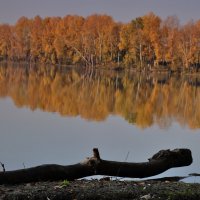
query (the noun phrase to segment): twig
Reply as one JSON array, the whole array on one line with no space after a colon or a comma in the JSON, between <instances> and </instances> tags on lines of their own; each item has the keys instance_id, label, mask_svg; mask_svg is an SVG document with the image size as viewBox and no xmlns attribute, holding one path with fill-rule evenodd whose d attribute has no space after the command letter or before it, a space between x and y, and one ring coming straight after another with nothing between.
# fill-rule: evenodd
<instances>
[{"instance_id":1,"label":"twig","mask_svg":"<svg viewBox=\"0 0 200 200\"><path fill-rule=\"evenodd\" d=\"M130 152L128 150L128 152L125 158L124 162L126 162L128 158ZM120 165L117 175L118 176L120 172L121 167ZM118 180L124 179L122 178L124 177L117 179Z\"/></svg>"},{"instance_id":2,"label":"twig","mask_svg":"<svg viewBox=\"0 0 200 200\"><path fill-rule=\"evenodd\" d=\"M5 170L5 166L1 161L0 163L3 169L3 172L7 171Z\"/></svg>"},{"instance_id":3,"label":"twig","mask_svg":"<svg viewBox=\"0 0 200 200\"><path fill-rule=\"evenodd\" d=\"M23 161L23 166L25 170L26 167Z\"/></svg>"},{"instance_id":4,"label":"twig","mask_svg":"<svg viewBox=\"0 0 200 200\"><path fill-rule=\"evenodd\" d=\"M125 162L126 162L128 158L130 152L127 153L124 163Z\"/></svg>"}]
</instances>

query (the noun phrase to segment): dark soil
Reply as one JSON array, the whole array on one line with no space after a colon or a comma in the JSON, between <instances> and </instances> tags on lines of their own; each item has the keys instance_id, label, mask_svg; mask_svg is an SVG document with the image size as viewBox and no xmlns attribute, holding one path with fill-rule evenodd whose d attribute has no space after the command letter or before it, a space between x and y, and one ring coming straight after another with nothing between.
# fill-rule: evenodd
<instances>
[{"instance_id":1,"label":"dark soil","mask_svg":"<svg viewBox=\"0 0 200 200\"><path fill-rule=\"evenodd\" d=\"M165 181L167 182L153 181L141 182L127 181L91 180L77 180L79 181L67 182L68 181L60 182L46 182L32 183L17 185L0 185L0 199L3 200L69 200L105 200L103 199L112 200L126 200L130 199L132 200L136 199L145 200L151 199L158 200L158 199L163 200L195 200L200 199L200 184L191 184L179 182L173 182Z\"/></svg>"}]
</instances>

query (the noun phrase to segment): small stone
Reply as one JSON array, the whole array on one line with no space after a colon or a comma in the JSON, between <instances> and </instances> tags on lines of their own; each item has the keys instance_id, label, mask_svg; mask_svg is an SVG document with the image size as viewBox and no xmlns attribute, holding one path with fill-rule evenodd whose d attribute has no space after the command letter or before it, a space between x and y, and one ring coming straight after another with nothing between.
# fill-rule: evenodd
<instances>
[{"instance_id":1,"label":"small stone","mask_svg":"<svg viewBox=\"0 0 200 200\"><path fill-rule=\"evenodd\" d=\"M141 197L140 198L140 199L144 199L147 200L151 199L151 195L150 194L146 194L148 195L145 195Z\"/></svg>"}]
</instances>

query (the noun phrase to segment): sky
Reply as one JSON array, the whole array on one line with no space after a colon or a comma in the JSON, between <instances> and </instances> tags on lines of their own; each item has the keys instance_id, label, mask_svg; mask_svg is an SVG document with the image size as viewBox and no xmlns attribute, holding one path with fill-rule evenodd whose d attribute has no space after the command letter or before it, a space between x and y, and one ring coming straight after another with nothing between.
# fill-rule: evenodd
<instances>
[{"instance_id":1,"label":"sky","mask_svg":"<svg viewBox=\"0 0 200 200\"><path fill-rule=\"evenodd\" d=\"M51 16L58 16L62 17L69 14L74 15L74 14L79 15L86 17L87 16L95 13L102 14L107 14L113 17L117 21L124 22L128 22L137 17L153 12L157 15L164 19L168 16L175 15L179 18L181 23L183 24L193 19L195 20L200 19L200 0L0 0L0 23L5 23L14 24L21 16L25 16L29 18L33 18L34 16L39 15L42 17Z\"/></svg>"}]
</instances>

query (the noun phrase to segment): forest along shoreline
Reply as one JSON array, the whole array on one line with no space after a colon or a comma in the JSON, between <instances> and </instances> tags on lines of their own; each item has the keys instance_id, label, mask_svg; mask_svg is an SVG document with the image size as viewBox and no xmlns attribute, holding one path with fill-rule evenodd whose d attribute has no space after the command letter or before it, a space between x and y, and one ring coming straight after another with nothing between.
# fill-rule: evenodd
<instances>
[{"instance_id":1,"label":"forest along shoreline","mask_svg":"<svg viewBox=\"0 0 200 200\"><path fill-rule=\"evenodd\" d=\"M173 200L182 200L186 199L195 200L200 199L200 183L188 183L168 181L123 181L115 180L111 181L110 178L105 178L102 180L79 180L68 182L67 180L54 182L41 182L24 184L16 185L0 185L0 199L5 200L27 200L25 199L34 200L48 200L46 199L55 200L61 200L66 199L71 200L75 199L79 200L94 199L106 199L110 200L127 199L152 199L156 200L159 199L164 200L168 199Z\"/></svg>"},{"instance_id":2,"label":"forest along shoreline","mask_svg":"<svg viewBox=\"0 0 200 200\"><path fill-rule=\"evenodd\" d=\"M173 71L183 70L199 71L200 67L200 51L199 47L200 37L200 20L191 22L181 25L177 16L168 16L165 20L151 12L143 16L140 16L127 23L116 22L111 16L105 15L95 14L85 17L74 15L67 15L63 17L47 17L43 18L39 16L30 19L26 17L20 17L14 25L4 24L0 24L0 60L23 61L36 63L41 62L48 64L69 65L78 64L88 66L106 66L113 65L130 67L134 66L140 70L147 70L152 67L163 66Z\"/></svg>"}]
</instances>

